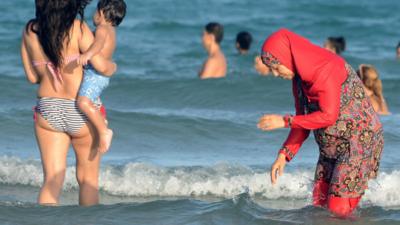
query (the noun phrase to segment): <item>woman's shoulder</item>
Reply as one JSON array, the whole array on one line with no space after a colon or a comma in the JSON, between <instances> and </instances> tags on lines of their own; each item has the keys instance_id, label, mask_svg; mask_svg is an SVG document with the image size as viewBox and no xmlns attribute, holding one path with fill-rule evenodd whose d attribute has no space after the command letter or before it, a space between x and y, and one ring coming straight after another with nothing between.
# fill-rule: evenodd
<instances>
[{"instance_id":1,"label":"woman's shoulder","mask_svg":"<svg viewBox=\"0 0 400 225\"><path fill-rule=\"evenodd\" d=\"M75 18L74 23L73 25L75 29L81 29L88 28L88 25L85 20L77 19L76 20Z\"/></svg>"},{"instance_id":2,"label":"woman's shoulder","mask_svg":"<svg viewBox=\"0 0 400 225\"><path fill-rule=\"evenodd\" d=\"M77 19L75 19L73 26L73 33L74 35L78 35L80 37L84 36L85 33L89 31L91 32L89 27L87 23L83 20Z\"/></svg>"},{"instance_id":3,"label":"woman's shoulder","mask_svg":"<svg viewBox=\"0 0 400 225\"><path fill-rule=\"evenodd\" d=\"M24 37L28 37L33 35L37 35L35 33L36 26L37 28L36 21L35 19L32 19L28 21L25 26L23 30L23 35Z\"/></svg>"},{"instance_id":4,"label":"woman's shoulder","mask_svg":"<svg viewBox=\"0 0 400 225\"><path fill-rule=\"evenodd\" d=\"M28 21L22 31L22 39L28 49L35 48L39 45L39 40L37 34L37 25L35 20L33 19L29 21Z\"/></svg>"},{"instance_id":5,"label":"woman's shoulder","mask_svg":"<svg viewBox=\"0 0 400 225\"><path fill-rule=\"evenodd\" d=\"M79 19L75 19L74 22L74 26L77 25L78 26L82 25L87 24L84 20Z\"/></svg>"}]
</instances>

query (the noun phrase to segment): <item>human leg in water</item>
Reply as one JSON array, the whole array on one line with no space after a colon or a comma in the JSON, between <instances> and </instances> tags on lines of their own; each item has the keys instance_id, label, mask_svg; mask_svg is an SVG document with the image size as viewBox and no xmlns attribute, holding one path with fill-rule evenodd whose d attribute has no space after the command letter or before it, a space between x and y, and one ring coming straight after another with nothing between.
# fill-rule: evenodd
<instances>
[{"instance_id":1,"label":"human leg in water","mask_svg":"<svg viewBox=\"0 0 400 225\"><path fill-rule=\"evenodd\" d=\"M329 211L337 216L345 218L351 215L358 205L359 201L360 201L361 197L351 198L347 198L339 197L332 195L331 194L328 198L328 209Z\"/></svg>"},{"instance_id":2,"label":"human leg in water","mask_svg":"<svg viewBox=\"0 0 400 225\"><path fill-rule=\"evenodd\" d=\"M107 127L106 121L105 120L100 111L96 107L90 99L84 96L79 96L78 99L78 105L80 110L87 116L89 120L94 126L98 134L99 139L98 150L99 152L103 153L107 152L111 144L112 139L113 135L113 131Z\"/></svg>"}]
</instances>

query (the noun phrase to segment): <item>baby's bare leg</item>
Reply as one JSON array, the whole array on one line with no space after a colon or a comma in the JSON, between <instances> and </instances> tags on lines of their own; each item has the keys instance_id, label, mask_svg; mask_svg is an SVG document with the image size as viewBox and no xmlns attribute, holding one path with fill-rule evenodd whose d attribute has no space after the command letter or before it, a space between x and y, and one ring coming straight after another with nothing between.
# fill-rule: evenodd
<instances>
[{"instance_id":1,"label":"baby's bare leg","mask_svg":"<svg viewBox=\"0 0 400 225\"><path fill-rule=\"evenodd\" d=\"M84 96L79 96L77 100L79 109L87 116L89 120L94 126L99 136L99 140L98 149L99 152L103 153L107 152L111 144L113 134L112 130L108 128L105 120L101 114L102 113L98 110L90 99Z\"/></svg>"}]
</instances>

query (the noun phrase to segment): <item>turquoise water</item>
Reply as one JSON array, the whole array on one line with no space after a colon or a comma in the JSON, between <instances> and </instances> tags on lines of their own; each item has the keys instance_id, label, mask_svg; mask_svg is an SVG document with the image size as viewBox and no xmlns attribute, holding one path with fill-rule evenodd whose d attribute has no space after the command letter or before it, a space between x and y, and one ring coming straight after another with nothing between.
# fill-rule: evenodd
<instances>
[{"instance_id":1,"label":"turquoise water","mask_svg":"<svg viewBox=\"0 0 400 225\"><path fill-rule=\"evenodd\" d=\"M16 0L2 3L0 18L0 85L0 212L0 220L8 224L259 224L320 224L351 223L333 219L325 212L310 206L313 173L318 150L311 136L295 159L288 165L286 173L277 186L272 186L267 175L277 151L287 135L287 129L264 134L256 128L256 122L263 113L292 113L293 105L289 82L275 78L258 76L252 66L254 57L258 52L263 41L272 31L285 26L321 45L327 36L344 35L348 44L343 56L354 67L361 63L376 65L383 81L384 93L392 115L381 118L385 131L385 145L381 173L377 180L372 182L354 219L356 224L400 224L400 172L398 148L400 141L400 104L398 95L400 62L395 58L395 47L400 39L400 30L395 27L400 19L400 4L396 1L361 1L339 0L334 2L322 1L279 1L223 0L209 1L157 0L139 1L127 0L128 14L118 31L118 48L114 58L120 67L102 98L108 109L110 125L116 133L111 151L104 156L100 178L102 205L89 208L77 207L77 186L74 176L74 157L72 153L67 157L69 165L63 194L61 198L62 207L51 208L34 205L42 179L40 158L33 133L31 108L35 103L35 87L26 81L19 57L20 36L25 23L34 13L33 0ZM225 25L225 36L221 46L228 60L228 74L226 79L201 81L196 76L206 55L201 44L202 27L209 21L217 21ZM234 47L235 34L242 30L249 30L255 39L249 56L239 56ZM91 3L86 13L89 24L95 3ZM35 215L48 215L46 220L40 219Z\"/></svg>"}]
</instances>

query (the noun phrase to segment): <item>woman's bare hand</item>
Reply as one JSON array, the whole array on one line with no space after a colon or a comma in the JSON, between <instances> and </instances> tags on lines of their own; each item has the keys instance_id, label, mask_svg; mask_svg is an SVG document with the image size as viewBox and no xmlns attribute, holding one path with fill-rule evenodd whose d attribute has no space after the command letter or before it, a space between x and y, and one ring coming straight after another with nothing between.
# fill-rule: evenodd
<instances>
[{"instance_id":1,"label":"woman's bare hand","mask_svg":"<svg viewBox=\"0 0 400 225\"><path fill-rule=\"evenodd\" d=\"M275 184L278 178L278 173L280 177L281 176L283 175L284 168L286 164L286 157L285 155L280 153L275 161L272 166L271 169L270 175L272 184Z\"/></svg>"},{"instance_id":2,"label":"woman's bare hand","mask_svg":"<svg viewBox=\"0 0 400 225\"><path fill-rule=\"evenodd\" d=\"M260 129L264 131L270 131L275 129L284 128L285 126L285 122L283 116L279 115L278 115L268 114L270 115L265 115L261 117L257 126Z\"/></svg>"}]
</instances>

